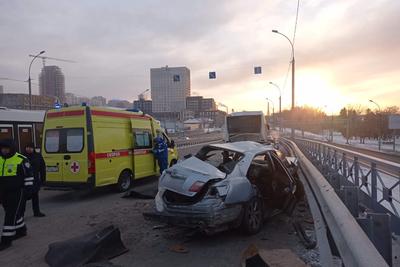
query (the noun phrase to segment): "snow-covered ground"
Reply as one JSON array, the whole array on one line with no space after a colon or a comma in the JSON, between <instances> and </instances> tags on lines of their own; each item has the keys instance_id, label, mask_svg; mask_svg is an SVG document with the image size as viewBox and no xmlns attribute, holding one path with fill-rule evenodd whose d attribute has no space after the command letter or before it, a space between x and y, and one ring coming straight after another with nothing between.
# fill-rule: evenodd
<instances>
[{"instance_id":1,"label":"snow-covered ground","mask_svg":"<svg viewBox=\"0 0 400 267\"><path fill-rule=\"evenodd\" d=\"M375 151L379 151L378 140L370 139L365 139L365 144L360 144L360 140L355 138L349 140L349 144L346 145L372 150ZM389 140L383 140L381 146L381 152L393 153L400 154L400 138L397 137L395 142L396 144L394 152L393 147L393 140L387 141ZM304 137L324 141L328 141L330 137L329 135L329 131L324 131L323 133L319 134L312 133L308 132L304 132ZM334 132L333 137L333 142L337 144L346 144L347 139L343 137L341 133L337 132ZM300 130L296 130L296 135L302 137L302 133ZM290 133L292 129L285 129L285 133Z\"/></svg>"}]
</instances>

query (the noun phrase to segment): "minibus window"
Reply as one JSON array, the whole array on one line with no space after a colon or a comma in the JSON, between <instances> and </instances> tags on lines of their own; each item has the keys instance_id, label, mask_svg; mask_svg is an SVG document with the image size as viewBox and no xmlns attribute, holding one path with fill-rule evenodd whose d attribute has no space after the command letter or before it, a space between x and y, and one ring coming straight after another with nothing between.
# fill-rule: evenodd
<instances>
[{"instance_id":1,"label":"minibus window","mask_svg":"<svg viewBox=\"0 0 400 267\"><path fill-rule=\"evenodd\" d=\"M83 148L83 129L67 129L66 140L67 141L66 144L67 152L80 152Z\"/></svg>"},{"instance_id":2,"label":"minibus window","mask_svg":"<svg viewBox=\"0 0 400 267\"><path fill-rule=\"evenodd\" d=\"M47 132L46 130L45 143L45 148L46 152L53 153L57 152L59 151L60 137L60 131L58 130L48 130Z\"/></svg>"}]
</instances>

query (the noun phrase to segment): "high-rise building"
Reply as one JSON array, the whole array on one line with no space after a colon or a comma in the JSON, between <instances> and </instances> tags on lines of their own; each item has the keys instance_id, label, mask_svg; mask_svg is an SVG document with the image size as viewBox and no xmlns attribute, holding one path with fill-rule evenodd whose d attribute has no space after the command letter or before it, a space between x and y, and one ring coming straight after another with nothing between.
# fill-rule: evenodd
<instances>
[{"instance_id":1,"label":"high-rise building","mask_svg":"<svg viewBox=\"0 0 400 267\"><path fill-rule=\"evenodd\" d=\"M186 107L186 97L190 96L190 70L186 67L170 67L166 66L161 68L154 68L150 69L152 108L153 113L168 112L182 112Z\"/></svg>"},{"instance_id":2,"label":"high-rise building","mask_svg":"<svg viewBox=\"0 0 400 267\"><path fill-rule=\"evenodd\" d=\"M61 102L65 102L65 80L64 75L61 70L58 66L44 66L39 76L39 89L40 95L50 96L54 96L58 98Z\"/></svg>"},{"instance_id":3,"label":"high-rise building","mask_svg":"<svg viewBox=\"0 0 400 267\"><path fill-rule=\"evenodd\" d=\"M3 94L4 93L4 89L3 85L0 85L0 94Z\"/></svg>"}]
</instances>

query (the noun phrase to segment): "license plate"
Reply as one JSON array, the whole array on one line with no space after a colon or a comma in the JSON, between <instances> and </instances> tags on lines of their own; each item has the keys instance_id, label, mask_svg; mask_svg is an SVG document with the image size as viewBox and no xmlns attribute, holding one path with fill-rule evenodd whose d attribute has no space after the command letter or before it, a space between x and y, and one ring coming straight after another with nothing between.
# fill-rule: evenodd
<instances>
[{"instance_id":1,"label":"license plate","mask_svg":"<svg viewBox=\"0 0 400 267\"><path fill-rule=\"evenodd\" d=\"M59 167L57 166L47 166L46 168L46 172L59 172Z\"/></svg>"}]
</instances>

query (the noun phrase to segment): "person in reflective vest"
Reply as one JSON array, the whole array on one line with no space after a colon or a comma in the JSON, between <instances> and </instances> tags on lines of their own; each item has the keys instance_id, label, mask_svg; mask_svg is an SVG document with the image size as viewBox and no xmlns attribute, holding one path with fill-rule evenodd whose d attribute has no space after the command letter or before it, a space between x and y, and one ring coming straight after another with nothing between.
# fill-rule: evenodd
<instances>
[{"instance_id":1,"label":"person in reflective vest","mask_svg":"<svg viewBox=\"0 0 400 267\"><path fill-rule=\"evenodd\" d=\"M161 175L163 171L168 168L168 148L167 144L164 140L164 139L159 136L157 136L154 140L154 144L153 153L158 163L160 171L160 173Z\"/></svg>"},{"instance_id":2,"label":"person in reflective vest","mask_svg":"<svg viewBox=\"0 0 400 267\"><path fill-rule=\"evenodd\" d=\"M11 246L13 240L25 236L27 233L27 229L24 220L22 209L22 205L24 201L24 195L28 194L32 188L34 178L30 163L26 157L16 152L14 142L12 139L9 139L0 141L0 201L5 212L4 223L2 231L0 246L0 251L5 249Z\"/></svg>"}]
</instances>

